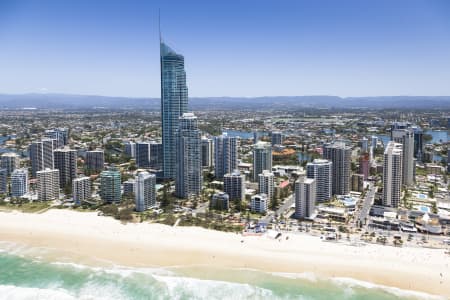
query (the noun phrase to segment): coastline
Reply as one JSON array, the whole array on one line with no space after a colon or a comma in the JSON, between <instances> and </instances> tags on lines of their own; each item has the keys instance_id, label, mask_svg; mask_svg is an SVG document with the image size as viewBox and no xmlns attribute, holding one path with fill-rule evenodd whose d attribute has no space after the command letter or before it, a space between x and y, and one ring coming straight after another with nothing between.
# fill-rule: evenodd
<instances>
[{"instance_id":1,"label":"coastline","mask_svg":"<svg viewBox=\"0 0 450 300\"><path fill-rule=\"evenodd\" d=\"M94 212L80 212L53 209L41 214L31 214L15 212L0 212L0 240L53 250L57 257L73 257L92 263L104 261L119 265L134 267L170 267L215 266L220 268L251 269L272 273L287 273L292 274L309 273L326 278L350 278L380 285L450 297L450 259L443 249L411 248L397 248L388 246L368 245L359 247L322 241L316 237L288 233L289 239L273 240L264 236L244 236L234 233L226 233L195 227L172 227L158 224L136 223L122 224L118 221L107 217L100 217Z\"/></svg>"}]
</instances>

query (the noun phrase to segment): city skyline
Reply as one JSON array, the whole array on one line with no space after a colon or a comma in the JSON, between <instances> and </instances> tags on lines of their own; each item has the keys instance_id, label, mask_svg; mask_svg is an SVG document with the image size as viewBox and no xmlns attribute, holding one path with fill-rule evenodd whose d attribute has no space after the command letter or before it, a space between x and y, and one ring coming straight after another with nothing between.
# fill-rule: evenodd
<instances>
[{"instance_id":1,"label":"city skyline","mask_svg":"<svg viewBox=\"0 0 450 300\"><path fill-rule=\"evenodd\" d=\"M270 1L252 1L215 4L199 1L187 3L174 3L133 1L130 5L112 1L99 1L94 4L82 0L68 5L49 0L36 3L29 1L3 1L0 5L0 42L2 46L0 80L4 83L1 93L57 93L139 97L158 97L160 92L158 65L158 10L161 9L161 22L164 40L187 57L186 69L189 80L190 94L194 97L223 96L240 96L244 97L312 95L362 96L399 95L450 95L450 89L445 81L450 75L450 59L449 23L450 5L445 1L380 1L370 4L361 4L356 1L316 3L312 1L286 1L281 4Z\"/></svg>"}]
</instances>

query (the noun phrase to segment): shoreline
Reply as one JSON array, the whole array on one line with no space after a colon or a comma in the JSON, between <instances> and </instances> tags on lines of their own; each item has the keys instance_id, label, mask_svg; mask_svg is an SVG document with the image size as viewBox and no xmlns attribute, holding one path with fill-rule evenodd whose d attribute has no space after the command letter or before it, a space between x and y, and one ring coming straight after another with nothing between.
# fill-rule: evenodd
<instances>
[{"instance_id":1,"label":"shoreline","mask_svg":"<svg viewBox=\"0 0 450 300\"><path fill-rule=\"evenodd\" d=\"M137 223L123 224L111 218L99 216L95 213L53 209L41 214L31 214L16 212L0 212L0 240L48 249L58 258L73 258L84 261L89 265L103 261L118 265L132 267L161 267L165 268L203 266L215 266L219 268L250 269L270 273L284 273L295 274L312 273L321 278L349 278L377 285L450 297L450 258L443 249L414 248L410 247L400 248L377 245L366 245L359 247L322 241L317 237L289 234L289 239L273 240L265 236L244 236L234 233L227 233L195 227L173 227L159 224Z\"/></svg>"}]
</instances>

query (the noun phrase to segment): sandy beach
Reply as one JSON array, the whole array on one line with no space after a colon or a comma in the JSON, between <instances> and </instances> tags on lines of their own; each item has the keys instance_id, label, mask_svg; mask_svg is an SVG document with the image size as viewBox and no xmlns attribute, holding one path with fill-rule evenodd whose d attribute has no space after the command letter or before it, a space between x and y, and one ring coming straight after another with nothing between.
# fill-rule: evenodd
<instances>
[{"instance_id":1,"label":"sandy beach","mask_svg":"<svg viewBox=\"0 0 450 300\"><path fill-rule=\"evenodd\" d=\"M52 249L57 253L70 255L87 260L104 260L121 265L137 267L210 265L229 268L248 268L271 272L301 273L311 272L319 276L332 277L348 277L378 284L450 297L450 257L442 250L419 248L398 248L389 246L367 245L359 247L322 241L316 237L288 233L289 239L274 240L264 236L244 236L234 233L226 233L194 227L173 227L156 224L123 224L109 217L100 217L95 213L84 213L66 210L50 210L42 214L28 214L16 212L0 212L0 240L24 244L28 246Z\"/></svg>"}]
</instances>

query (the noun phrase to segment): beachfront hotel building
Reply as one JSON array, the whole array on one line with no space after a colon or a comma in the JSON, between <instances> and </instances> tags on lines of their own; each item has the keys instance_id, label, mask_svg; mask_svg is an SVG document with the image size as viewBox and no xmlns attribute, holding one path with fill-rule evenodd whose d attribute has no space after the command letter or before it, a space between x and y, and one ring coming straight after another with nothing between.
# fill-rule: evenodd
<instances>
[{"instance_id":1,"label":"beachfront hotel building","mask_svg":"<svg viewBox=\"0 0 450 300\"><path fill-rule=\"evenodd\" d=\"M237 169L231 173L225 174L224 177L224 192L229 195L229 200L232 201L243 201L245 198L245 175L240 173Z\"/></svg>"},{"instance_id":2,"label":"beachfront hotel building","mask_svg":"<svg viewBox=\"0 0 450 300\"><path fill-rule=\"evenodd\" d=\"M176 168L175 193L178 198L187 198L200 195L203 181L201 159L201 133L198 127L198 121L196 116L192 113L184 113L179 119L179 125L176 134Z\"/></svg>"},{"instance_id":3,"label":"beachfront hotel building","mask_svg":"<svg viewBox=\"0 0 450 300\"><path fill-rule=\"evenodd\" d=\"M259 213L263 213L267 212L268 208L268 198L266 194L257 194L251 197L251 211L254 212Z\"/></svg>"},{"instance_id":4,"label":"beachfront hotel building","mask_svg":"<svg viewBox=\"0 0 450 300\"><path fill-rule=\"evenodd\" d=\"M140 172L135 179L136 184L135 187L135 199L136 211L141 212L147 210L151 207L156 205L156 175L146 172Z\"/></svg>"},{"instance_id":5,"label":"beachfront hotel building","mask_svg":"<svg viewBox=\"0 0 450 300\"><path fill-rule=\"evenodd\" d=\"M59 169L51 169L47 168L41 171L37 171L36 178L37 176L37 182L38 200L42 201L46 201L55 200L59 199L59 191L60 187L59 178Z\"/></svg>"},{"instance_id":6,"label":"beachfront hotel building","mask_svg":"<svg viewBox=\"0 0 450 300\"><path fill-rule=\"evenodd\" d=\"M313 215L315 207L316 195L316 179L308 178L304 176L300 176L298 180L295 183L295 218L309 218Z\"/></svg>"},{"instance_id":7,"label":"beachfront hotel building","mask_svg":"<svg viewBox=\"0 0 450 300\"><path fill-rule=\"evenodd\" d=\"M57 140L53 139L43 139L40 141L36 141L32 143L29 147L29 152L31 164L32 175L35 179L38 173L36 172L47 169L54 169L54 159L53 152L57 147Z\"/></svg>"},{"instance_id":8,"label":"beachfront hotel building","mask_svg":"<svg viewBox=\"0 0 450 300\"><path fill-rule=\"evenodd\" d=\"M89 200L91 197L91 181L89 177L85 176L81 177L80 177L73 179L72 184L72 188L73 200L75 204L79 205L84 201Z\"/></svg>"},{"instance_id":9,"label":"beachfront hotel building","mask_svg":"<svg viewBox=\"0 0 450 300\"><path fill-rule=\"evenodd\" d=\"M11 175L11 197L21 197L27 193L28 193L28 170L25 168L21 169L15 169Z\"/></svg>"},{"instance_id":10,"label":"beachfront hotel building","mask_svg":"<svg viewBox=\"0 0 450 300\"><path fill-rule=\"evenodd\" d=\"M213 140L209 138L203 137L202 138L201 142L202 148L201 152L202 156L202 167L209 167L213 166L214 158L214 147Z\"/></svg>"},{"instance_id":11,"label":"beachfront hotel building","mask_svg":"<svg viewBox=\"0 0 450 300\"><path fill-rule=\"evenodd\" d=\"M175 179L177 172L177 143L176 136L179 124L179 119L183 114L187 112L188 104L188 89L186 83L186 75L183 56L177 53L168 46L161 40L160 45L161 89L161 111L162 133L163 155L163 168L164 178L169 179Z\"/></svg>"},{"instance_id":12,"label":"beachfront hotel building","mask_svg":"<svg viewBox=\"0 0 450 300\"><path fill-rule=\"evenodd\" d=\"M214 193L211 199L210 206L212 209L223 210L228 210L229 208L229 195L226 193L223 192Z\"/></svg>"},{"instance_id":13,"label":"beachfront hotel building","mask_svg":"<svg viewBox=\"0 0 450 300\"><path fill-rule=\"evenodd\" d=\"M262 194L266 194L269 201L273 200L274 194L274 174L270 171L266 170L262 170L264 171L259 175L258 181L259 193Z\"/></svg>"},{"instance_id":14,"label":"beachfront hotel building","mask_svg":"<svg viewBox=\"0 0 450 300\"><path fill-rule=\"evenodd\" d=\"M67 185L72 185L72 180L76 178L77 174L77 154L76 150L74 150L67 148L63 148L54 150L54 168L59 170L60 182L60 187L63 188Z\"/></svg>"},{"instance_id":15,"label":"beachfront hotel building","mask_svg":"<svg viewBox=\"0 0 450 300\"><path fill-rule=\"evenodd\" d=\"M398 143L402 144L402 173L403 171L402 178L402 184L409 186L414 184L414 131L410 128L405 129L396 129L392 130L391 135L391 140Z\"/></svg>"},{"instance_id":16,"label":"beachfront hotel building","mask_svg":"<svg viewBox=\"0 0 450 300\"><path fill-rule=\"evenodd\" d=\"M383 205L386 206L397 208L399 205L401 197L402 180L403 172L403 145L392 141L388 143L384 152L383 173Z\"/></svg>"},{"instance_id":17,"label":"beachfront hotel building","mask_svg":"<svg viewBox=\"0 0 450 300\"><path fill-rule=\"evenodd\" d=\"M259 141L254 145L253 152L253 181L258 183L259 175L264 171L262 170L267 170L272 171L272 148L270 143Z\"/></svg>"},{"instance_id":18,"label":"beachfront hotel building","mask_svg":"<svg viewBox=\"0 0 450 300\"><path fill-rule=\"evenodd\" d=\"M332 143L324 145L323 152L323 157L328 160L332 161L332 195L347 195L350 191L350 187L351 157L352 147L346 146L345 142L337 141Z\"/></svg>"},{"instance_id":19,"label":"beachfront hotel building","mask_svg":"<svg viewBox=\"0 0 450 300\"><path fill-rule=\"evenodd\" d=\"M332 162L328 160L324 159L314 159L312 162L307 163L306 168L306 177L311 179L315 179L316 183L316 191L315 195L316 197L315 201L320 203L326 201L330 200L332 195Z\"/></svg>"},{"instance_id":20,"label":"beachfront hotel building","mask_svg":"<svg viewBox=\"0 0 450 300\"><path fill-rule=\"evenodd\" d=\"M114 169L103 171L100 174L100 196L103 201L110 204L112 203L117 204L121 202L121 175L119 171Z\"/></svg>"},{"instance_id":21,"label":"beachfront hotel building","mask_svg":"<svg viewBox=\"0 0 450 300\"><path fill-rule=\"evenodd\" d=\"M3 168L7 170L7 176L10 176L12 172L20 167L20 158L18 154L14 153L10 152L12 153L5 153L1 155L0 162L0 168Z\"/></svg>"},{"instance_id":22,"label":"beachfront hotel building","mask_svg":"<svg viewBox=\"0 0 450 300\"><path fill-rule=\"evenodd\" d=\"M87 170L94 172L98 172L103 170L104 168L104 151L102 150L94 150L90 151L86 151L86 157L85 166Z\"/></svg>"},{"instance_id":23,"label":"beachfront hotel building","mask_svg":"<svg viewBox=\"0 0 450 300\"><path fill-rule=\"evenodd\" d=\"M238 168L238 139L235 137L230 137L225 133L220 136L214 137L214 157L215 175L216 179L221 180L225 174L229 173Z\"/></svg>"}]
</instances>

